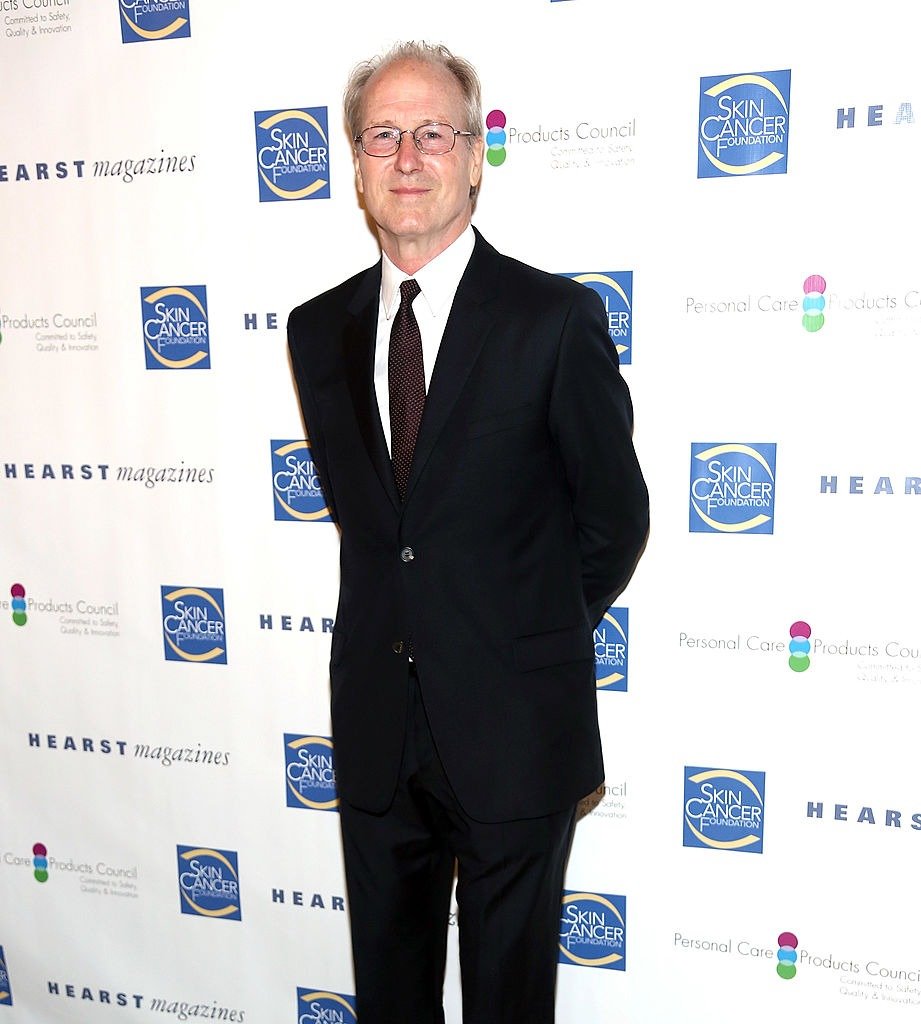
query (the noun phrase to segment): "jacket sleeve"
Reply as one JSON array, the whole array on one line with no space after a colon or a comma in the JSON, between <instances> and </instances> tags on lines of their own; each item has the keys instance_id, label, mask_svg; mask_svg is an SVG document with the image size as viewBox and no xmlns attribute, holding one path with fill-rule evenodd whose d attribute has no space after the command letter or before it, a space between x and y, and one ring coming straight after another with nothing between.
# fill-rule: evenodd
<instances>
[{"instance_id":1,"label":"jacket sleeve","mask_svg":"<svg viewBox=\"0 0 921 1024\"><path fill-rule=\"evenodd\" d=\"M632 442L633 410L628 388L621 375L616 350L609 337L603 304L595 291L584 287L574 298L562 330L550 403L549 426L559 450L569 486L581 553L583 590L591 624L596 624L629 579L647 537L649 521L648 492Z\"/></svg>"},{"instance_id":2,"label":"jacket sleeve","mask_svg":"<svg viewBox=\"0 0 921 1024\"><path fill-rule=\"evenodd\" d=\"M302 353L303 349L309 342L303 324L304 313L302 307L298 307L290 313L287 324L288 343L293 375L307 438L332 520L338 522L332 485L328 470L328 464L321 421L311 389Z\"/></svg>"}]
</instances>

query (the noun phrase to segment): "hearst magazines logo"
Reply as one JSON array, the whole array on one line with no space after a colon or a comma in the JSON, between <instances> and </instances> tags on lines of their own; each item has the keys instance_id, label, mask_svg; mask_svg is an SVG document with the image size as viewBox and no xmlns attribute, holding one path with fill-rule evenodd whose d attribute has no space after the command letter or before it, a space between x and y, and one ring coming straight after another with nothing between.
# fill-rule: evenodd
<instances>
[{"instance_id":1,"label":"hearst magazines logo","mask_svg":"<svg viewBox=\"0 0 921 1024\"><path fill-rule=\"evenodd\" d=\"M203 663L226 664L227 660L223 589L219 588L206 588L161 586L162 615L165 655L166 660Z\"/></svg>"},{"instance_id":2,"label":"hearst magazines logo","mask_svg":"<svg viewBox=\"0 0 921 1024\"><path fill-rule=\"evenodd\" d=\"M330 738L308 735L284 734L286 792L287 807L329 811L338 810L339 800L336 791L336 780L333 756L333 744Z\"/></svg>"},{"instance_id":3,"label":"hearst magazines logo","mask_svg":"<svg viewBox=\"0 0 921 1024\"><path fill-rule=\"evenodd\" d=\"M700 83L698 178L787 173L790 90L790 70L705 77Z\"/></svg>"},{"instance_id":4,"label":"hearst magazines logo","mask_svg":"<svg viewBox=\"0 0 921 1024\"><path fill-rule=\"evenodd\" d=\"M357 1020L356 1002L354 996L297 986L297 1024L354 1024Z\"/></svg>"},{"instance_id":5,"label":"hearst magazines logo","mask_svg":"<svg viewBox=\"0 0 921 1024\"><path fill-rule=\"evenodd\" d=\"M776 443L718 443L692 443L691 454L689 532L773 534L774 518Z\"/></svg>"},{"instance_id":6,"label":"hearst magazines logo","mask_svg":"<svg viewBox=\"0 0 921 1024\"><path fill-rule=\"evenodd\" d=\"M260 202L330 198L327 107L314 107L255 112L255 125Z\"/></svg>"},{"instance_id":7,"label":"hearst magazines logo","mask_svg":"<svg viewBox=\"0 0 921 1024\"><path fill-rule=\"evenodd\" d=\"M622 971L626 970L626 896L583 892L564 891L562 905L559 940L559 962Z\"/></svg>"},{"instance_id":8,"label":"hearst magazines logo","mask_svg":"<svg viewBox=\"0 0 921 1024\"><path fill-rule=\"evenodd\" d=\"M177 849L177 863L181 913L190 915L241 921L240 883L237 856L235 851L179 845Z\"/></svg>"},{"instance_id":9,"label":"hearst magazines logo","mask_svg":"<svg viewBox=\"0 0 921 1024\"><path fill-rule=\"evenodd\" d=\"M597 689L626 692L628 687L628 653L629 609L610 607L594 631L595 665L596 685Z\"/></svg>"},{"instance_id":10,"label":"hearst magazines logo","mask_svg":"<svg viewBox=\"0 0 921 1024\"><path fill-rule=\"evenodd\" d=\"M763 853L765 773L758 772L692 767L686 767L684 787L684 823L683 846L739 852Z\"/></svg>"},{"instance_id":11,"label":"hearst magazines logo","mask_svg":"<svg viewBox=\"0 0 921 1024\"><path fill-rule=\"evenodd\" d=\"M632 364L632 293L633 275L632 271L593 272L568 273L562 275L585 285L598 293L604 303L608 324L608 333L616 349L621 365Z\"/></svg>"},{"instance_id":12,"label":"hearst magazines logo","mask_svg":"<svg viewBox=\"0 0 921 1024\"><path fill-rule=\"evenodd\" d=\"M311 454L309 442L305 440L272 440L271 447L275 520L311 522L330 522L331 518Z\"/></svg>"},{"instance_id":13,"label":"hearst magazines logo","mask_svg":"<svg viewBox=\"0 0 921 1024\"><path fill-rule=\"evenodd\" d=\"M187 37L191 35L189 15L189 0L119 0L122 39L123 43L154 41Z\"/></svg>"},{"instance_id":14,"label":"hearst magazines logo","mask_svg":"<svg viewBox=\"0 0 921 1024\"><path fill-rule=\"evenodd\" d=\"M13 1005L13 1000L10 979L3 947L0 945L0 1005L5 1005L9 1006Z\"/></svg>"},{"instance_id":15,"label":"hearst magazines logo","mask_svg":"<svg viewBox=\"0 0 921 1024\"><path fill-rule=\"evenodd\" d=\"M144 287L140 288L143 338L145 352L146 368L150 370L175 369L210 369L210 346L206 290L204 285Z\"/></svg>"}]
</instances>

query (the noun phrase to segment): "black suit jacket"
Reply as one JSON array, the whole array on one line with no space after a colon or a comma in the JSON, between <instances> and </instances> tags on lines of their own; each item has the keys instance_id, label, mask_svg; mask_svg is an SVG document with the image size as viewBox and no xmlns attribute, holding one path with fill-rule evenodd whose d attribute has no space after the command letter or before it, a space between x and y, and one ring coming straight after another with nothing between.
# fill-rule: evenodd
<instances>
[{"instance_id":1,"label":"black suit jacket","mask_svg":"<svg viewBox=\"0 0 921 1024\"><path fill-rule=\"evenodd\" d=\"M545 815L571 805L603 780L593 664L592 629L630 575L647 533L648 496L631 440L632 408L598 294L579 284L503 257L477 233L474 251L456 294L432 376L405 501L398 497L374 390L373 369L381 263L291 311L288 328L293 371L314 459L341 536L340 596L331 650L332 722L340 797L368 811L384 811L392 799L400 765L407 708L407 655L411 643L432 733L454 792L469 815L484 822Z\"/></svg>"}]
</instances>

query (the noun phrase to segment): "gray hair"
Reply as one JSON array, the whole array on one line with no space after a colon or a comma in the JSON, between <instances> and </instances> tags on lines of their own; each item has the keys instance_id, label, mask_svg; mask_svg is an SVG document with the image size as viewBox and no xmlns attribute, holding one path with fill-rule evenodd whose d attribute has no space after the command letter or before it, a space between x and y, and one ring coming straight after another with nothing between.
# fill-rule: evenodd
<instances>
[{"instance_id":1,"label":"gray hair","mask_svg":"<svg viewBox=\"0 0 921 1024\"><path fill-rule=\"evenodd\" d=\"M350 136L353 140L365 126L361 124L361 109L365 88L373 75L379 70L403 61L415 61L445 68L454 76L462 92L465 110L465 124L456 127L469 132L479 138L482 134L482 112L481 89L478 75L472 64L463 58L457 56L442 44L432 44L421 41L406 41L397 43L386 53L361 62L354 67L349 77L344 96L344 113Z\"/></svg>"}]
</instances>

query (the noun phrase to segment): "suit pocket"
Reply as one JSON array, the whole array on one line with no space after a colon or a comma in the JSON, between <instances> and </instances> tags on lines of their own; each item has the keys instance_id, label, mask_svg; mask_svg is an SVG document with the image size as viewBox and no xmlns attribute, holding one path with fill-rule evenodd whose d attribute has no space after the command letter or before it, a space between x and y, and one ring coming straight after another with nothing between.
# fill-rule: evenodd
<instances>
[{"instance_id":1,"label":"suit pocket","mask_svg":"<svg viewBox=\"0 0 921 1024\"><path fill-rule=\"evenodd\" d=\"M518 638L514 639L514 656L517 669L522 672L593 658L594 654L591 631L589 627L581 625Z\"/></svg>"},{"instance_id":2,"label":"suit pocket","mask_svg":"<svg viewBox=\"0 0 921 1024\"><path fill-rule=\"evenodd\" d=\"M475 438L510 429L533 421L535 417L535 404L530 402L519 406L475 419L468 424L467 434L468 438Z\"/></svg>"}]
</instances>

